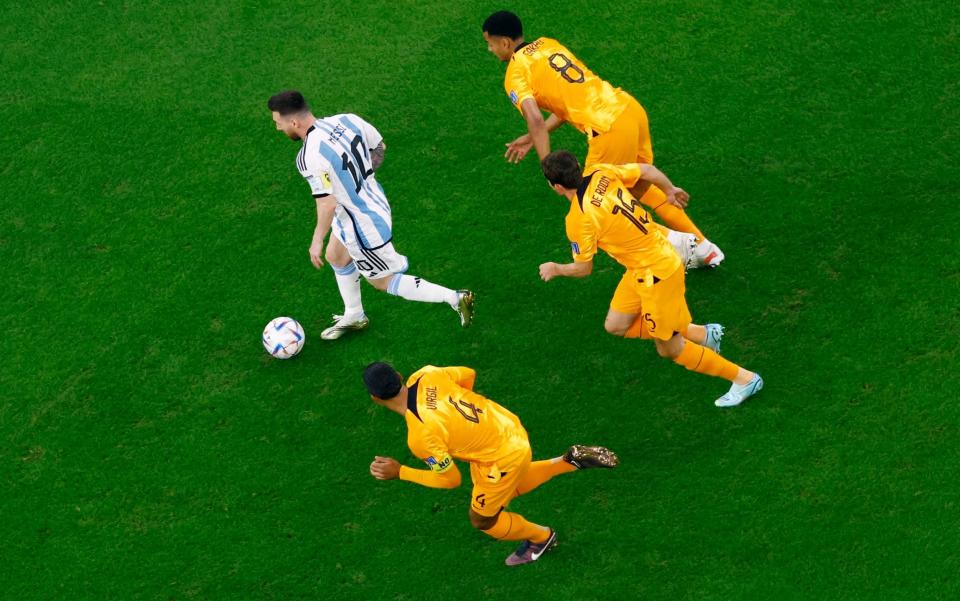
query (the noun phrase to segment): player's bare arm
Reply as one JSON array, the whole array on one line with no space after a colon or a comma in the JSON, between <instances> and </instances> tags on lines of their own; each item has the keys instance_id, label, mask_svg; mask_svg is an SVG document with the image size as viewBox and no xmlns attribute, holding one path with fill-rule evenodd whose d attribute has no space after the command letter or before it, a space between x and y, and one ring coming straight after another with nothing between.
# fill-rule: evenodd
<instances>
[{"instance_id":1,"label":"player's bare arm","mask_svg":"<svg viewBox=\"0 0 960 601\"><path fill-rule=\"evenodd\" d=\"M563 277L582 278L588 276L592 273L593 261L574 262L565 264L560 264L552 262L541 264L539 268L540 276L543 281L547 282L556 277Z\"/></svg>"},{"instance_id":2,"label":"player's bare arm","mask_svg":"<svg viewBox=\"0 0 960 601\"><path fill-rule=\"evenodd\" d=\"M640 164L641 172L641 179L654 185L664 192L669 203L680 208L684 208L688 205L689 199L689 194L682 189L675 186L664 173L654 166L649 164Z\"/></svg>"},{"instance_id":3,"label":"player's bare arm","mask_svg":"<svg viewBox=\"0 0 960 601\"><path fill-rule=\"evenodd\" d=\"M533 140L530 134L527 133L506 144L507 150L504 155L508 162L517 163L524 158L533 146ZM554 114L550 114L545 121L548 132L553 132L565 122Z\"/></svg>"},{"instance_id":4,"label":"player's bare arm","mask_svg":"<svg viewBox=\"0 0 960 601\"><path fill-rule=\"evenodd\" d=\"M386 147L384 142L382 140L376 147L370 150L371 165L373 170L376 172L383 161Z\"/></svg>"},{"instance_id":5,"label":"player's bare arm","mask_svg":"<svg viewBox=\"0 0 960 601\"><path fill-rule=\"evenodd\" d=\"M326 237L330 230L336 206L336 201L334 195L329 195L316 199L317 215L317 221L309 251L310 260L315 267L319 270L323 265L323 245Z\"/></svg>"},{"instance_id":6,"label":"player's bare arm","mask_svg":"<svg viewBox=\"0 0 960 601\"><path fill-rule=\"evenodd\" d=\"M546 157L550 152L549 130L537 103L533 98L527 98L521 103L522 111L528 127L528 132L531 138L533 145L537 152L540 160Z\"/></svg>"}]
</instances>

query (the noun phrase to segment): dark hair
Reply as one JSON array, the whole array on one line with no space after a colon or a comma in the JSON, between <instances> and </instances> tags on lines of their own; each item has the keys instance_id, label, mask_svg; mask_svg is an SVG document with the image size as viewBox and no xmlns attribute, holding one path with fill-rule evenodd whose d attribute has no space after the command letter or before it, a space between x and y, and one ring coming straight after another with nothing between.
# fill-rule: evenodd
<instances>
[{"instance_id":1,"label":"dark hair","mask_svg":"<svg viewBox=\"0 0 960 601\"><path fill-rule=\"evenodd\" d=\"M301 93L295 90L286 90L273 95L267 102L268 108L272 111L278 112L282 116L287 116L293 114L299 114L309 110L309 106Z\"/></svg>"},{"instance_id":2,"label":"dark hair","mask_svg":"<svg viewBox=\"0 0 960 601\"><path fill-rule=\"evenodd\" d=\"M523 35L522 24L518 16L511 12L507 11L499 11L489 16L483 23L483 31L491 35L507 37L514 40L521 38Z\"/></svg>"},{"instance_id":3,"label":"dark hair","mask_svg":"<svg viewBox=\"0 0 960 601\"><path fill-rule=\"evenodd\" d=\"M400 376L390 364L383 362L375 362L368 365L365 369L363 375L363 379L367 389L371 395L380 399L390 399L396 396L401 389L402 385Z\"/></svg>"},{"instance_id":4,"label":"dark hair","mask_svg":"<svg viewBox=\"0 0 960 601\"><path fill-rule=\"evenodd\" d=\"M559 150L551 153L544 158L541 162L541 167L544 175L551 184L559 184L568 189L574 189L578 188L583 179L581 168L575 156L567 150Z\"/></svg>"}]
</instances>

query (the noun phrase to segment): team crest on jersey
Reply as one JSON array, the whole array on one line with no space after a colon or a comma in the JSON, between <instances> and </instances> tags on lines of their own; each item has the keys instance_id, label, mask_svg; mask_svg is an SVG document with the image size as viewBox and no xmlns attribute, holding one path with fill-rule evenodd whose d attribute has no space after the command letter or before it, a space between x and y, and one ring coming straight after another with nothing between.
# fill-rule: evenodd
<instances>
[{"instance_id":1,"label":"team crest on jersey","mask_svg":"<svg viewBox=\"0 0 960 601\"><path fill-rule=\"evenodd\" d=\"M580 250L579 246L577 242L571 242L571 246L572 250L575 255L579 255L580 254Z\"/></svg>"},{"instance_id":2,"label":"team crest on jersey","mask_svg":"<svg viewBox=\"0 0 960 601\"><path fill-rule=\"evenodd\" d=\"M509 95L511 102L516 105L518 103L519 99L517 92L512 90Z\"/></svg>"}]
</instances>

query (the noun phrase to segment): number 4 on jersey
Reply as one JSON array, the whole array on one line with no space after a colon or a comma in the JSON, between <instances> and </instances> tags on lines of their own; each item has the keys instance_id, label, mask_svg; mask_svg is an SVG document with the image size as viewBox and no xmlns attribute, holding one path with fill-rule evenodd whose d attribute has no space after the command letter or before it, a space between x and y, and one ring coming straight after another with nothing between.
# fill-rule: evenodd
<instances>
[{"instance_id":1,"label":"number 4 on jersey","mask_svg":"<svg viewBox=\"0 0 960 601\"><path fill-rule=\"evenodd\" d=\"M448 397L448 402L468 421L475 423L479 423L479 414L483 412L483 410L470 403L460 400L459 404L450 397ZM469 409L471 413L467 413L462 407Z\"/></svg>"}]
</instances>

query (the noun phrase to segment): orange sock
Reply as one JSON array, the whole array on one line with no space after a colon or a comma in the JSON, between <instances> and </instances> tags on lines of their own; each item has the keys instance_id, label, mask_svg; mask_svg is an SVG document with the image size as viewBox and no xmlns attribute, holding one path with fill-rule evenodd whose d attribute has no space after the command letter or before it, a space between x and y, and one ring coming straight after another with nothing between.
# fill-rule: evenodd
<instances>
[{"instance_id":1,"label":"orange sock","mask_svg":"<svg viewBox=\"0 0 960 601\"><path fill-rule=\"evenodd\" d=\"M494 538L501 540L528 540L535 543L541 543L547 540L550 534L549 528L529 522L519 514L502 511L496 523L489 529L482 531Z\"/></svg>"},{"instance_id":2,"label":"orange sock","mask_svg":"<svg viewBox=\"0 0 960 601\"><path fill-rule=\"evenodd\" d=\"M685 211L671 204L665 202L653 210L657 216L671 229L681 232L691 233L696 236L698 242L702 241L705 237L702 233L688 216Z\"/></svg>"},{"instance_id":3,"label":"orange sock","mask_svg":"<svg viewBox=\"0 0 960 601\"><path fill-rule=\"evenodd\" d=\"M734 381L740 368L735 364L725 359L712 350L687 340L686 339L683 350L674 362L690 370L708 375L720 377L732 382Z\"/></svg>"},{"instance_id":4,"label":"orange sock","mask_svg":"<svg viewBox=\"0 0 960 601\"><path fill-rule=\"evenodd\" d=\"M705 238L702 233L683 210L668 203L662 190L651 185L639 199L642 204L651 208L654 212L669 228L680 232L693 233L700 242Z\"/></svg>"},{"instance_id":5,"label":"orange sock","mask_svg":"<svg viewBox=\"0 0 960 601\"><path fill-rule=\"evenodd\" d=\"M517 491L517 496L528 493L559 474L575 471L576 467L560 458L537 461L531 463L526 473L518 484Z\"/></svg>"}]
</instances>

